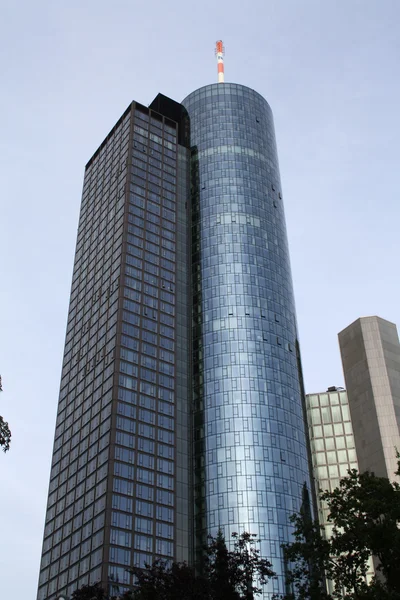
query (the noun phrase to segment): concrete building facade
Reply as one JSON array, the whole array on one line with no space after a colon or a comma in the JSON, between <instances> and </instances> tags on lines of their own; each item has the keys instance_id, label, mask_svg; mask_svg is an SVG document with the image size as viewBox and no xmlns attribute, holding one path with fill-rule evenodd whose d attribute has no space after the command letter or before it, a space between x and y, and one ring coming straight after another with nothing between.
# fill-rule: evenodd
<instances>
[{"instance_id":1,"label":"concrete building facade","mask_svg":"<svg viewBox=\"0 0 400 600\"><path fill-rule=\"evenodd\" d=\"M319 491L332 491L339 486L340 479L346 476L349 469L358 469L358 464L353 431L346 391L341 388L331 387L325 392L306 395L307 418L311 448L314 481L317 498L317 504L319 523L325 527L326 535L330 535L332 525L328 522L328 510L319 500Z\"/></svg>"},{"instance_id":2,"label":"concrete building facade","mask_svg":"<svg viewBox=\"0 0 400 600\"><path fill-rule=\"evenodd\" d=\"M345 389L332 386L328 388L326 392L306 395L307 416L311 448L314 481L319 524L324 527L324 534L328 539L332 533L332 523L328 520L329 510L325 502L320 499L320 492L328 491L332 493L339 485L340 479L347 476L349 470L355 469L359 470L357 455L347 393ZM370 559L367 580L371 579L374 574L374 569L372 559ZM334 586L332 581L326 580L327 593L334 593Z\"/></svg>"},{"instance_id":3,"label":"concrete building facade","mask_svg":"<svg viewBox=\"0 0 400 600\"><path fill-rule=\"evenodd\" d=\"M339 333L339 342L344 374L349 400L349 404L360 471L371 471L376 475L393 479L397 469L396 448L400 450L400 347L396 325L377 316L358 319Z\"/></svg>"}]
</instances>

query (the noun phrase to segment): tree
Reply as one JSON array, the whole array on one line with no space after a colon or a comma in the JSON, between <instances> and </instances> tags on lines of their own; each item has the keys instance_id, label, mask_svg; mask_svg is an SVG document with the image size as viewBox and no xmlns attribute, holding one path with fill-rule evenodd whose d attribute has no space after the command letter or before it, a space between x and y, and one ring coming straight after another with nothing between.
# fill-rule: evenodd
<instances>
[{"instance_id":1,"label":"tree","mask_svg":"<svg viewBox=\"0 0 400 600\"><path fill-rule=\"evenodd\" d=\"M319 496L329 509L328 519L332 524L332 536L327 540L322 527L301 515L293 515L295 541L284 546L285 556L291 566L287 582L293 585L297 595L301 599L321 600L335 598L375 600L400 600L400 484L367 472L361 474L352 469L333 492L324 491ZM366 577L369 567L369 560L372 555L377 565L375 578L367 585ZM325 591L325 578L332 581L335 590L330 597ZM400 460L396 474L400 476Z\"/></svg>"},{"instance_id":2,"label":"tree","mask_svg":"<svg viewBox=\"0 0 400 600\"><path fill-rule=\"evenodd\" d=\"M10 447L11 437L11 432L9 428L8 423L3 420L3 417L0 416L0 447L2 447L3 451L6 452L8 451Z\"/></svg>"},{"instance_id":3,"label":"tree","mask_svg":"<svg viewBox=\"0 0 400 600\"><path fill-rule=\"evenodd\" d=\"M3 417L0 415L0 446L5 453L9 450L11 441L11 432L8 423L4 421ZM2 381L0 375L0 393L2 390Z\"/></svg>"},{"instance_id":4,"label":"tree","mask_svg":"<svg viewBox=\"0 0 400 600\"><path fill-rule=\"evenodd\" d=\"M99 583L92 585L84 585L80 588L74 591L72 595L71 600L107 600L106 594L104 590Z\"/></svg>"},{"instance_id":5,"label":"tree","mask_svg":"<svg viewBox=\"0 0 400 600\"><path fill-rule=\"evenodd\" d=\"M248 533L233 534L233 550L228 551L223 534L220 530L216 538L209 536L209 542L204 550L203 563L200 574L184 563L173 563L170 568L164 563L156 562L150 569L143 571L137 571L138 587L128 596L134 600L200 600L252 600L254 596L261 593L261 586L267 583L270 578L275 576L270 561L260 558L260 552L256 547L256 536Z\"/></svg>"},{"instance_id":6,"label":"tree","mask_svg":"<svg viewBox=\"0 0 400 600\"><path fill-rule=\"evenodd\" d=\"M216 539L209 537L209 543L206 549L206 557L204 569L204 573L211 587L211 599L216 600L233 600L246 599L251 600L256 595L260 594L262 590L259 586L267 583L269 579L275 576L270 561L260 558L260 551L256 547L256 535L245 532L241 534L233 533L234 542L232 551L228 551L221 531L219 531Z\"/></svg>"},{"instance_id":7,"label":"tree","mask_svg":"<svg viewBox=\"0 0 400 600\"><path fill-rule=\"evenodd\" d=\"M208 597L208 584L205 578L196 574L194 569L185 563L173 563L170 567L165 561L157 560L148 568L144 570L135 570L136 580L137 587L132 591L125 594L124 599L129 600L202 600Z\"/></svg>"},{"instance_id":8,"label":"tree","mask_svg":"<svg viewBox=\"0 0 400 600\"><path fill-rule=\"evenodd\" d=\"M228 551L222 532L218 532L217 538L209 537L209 542L204 550L203 563L200 574L194 568L183 562L170 564L165 561L158 560L144 569L136 569L132 571L136 578L136 584L134 589L121 595L123 600L253 600L254 596L261 593L261 586L267 583L270 578L276 576L269 561L260 557L260 552L256 547L256 536L246 533L240 534L233 534L233 549ZM84 586L73 593L72 600L111 600L100 586Z\"/></svg>"}]
</instances>

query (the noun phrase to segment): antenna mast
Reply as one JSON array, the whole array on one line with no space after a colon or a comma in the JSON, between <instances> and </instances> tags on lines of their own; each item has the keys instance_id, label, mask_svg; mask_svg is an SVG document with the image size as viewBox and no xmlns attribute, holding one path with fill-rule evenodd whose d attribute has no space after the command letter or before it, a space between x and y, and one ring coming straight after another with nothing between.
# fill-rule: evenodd
<instances>
[{"instance_id":1,"label":"antenna mast","mask_svg":"<svg viewBox=\"0 0 400 600\"><path fill-rule=\"evenodd\" d=\"M220 40L216 42L216 46L215 53L217 57L218 73L218 83L224 83L224 59L225 49L222 41Z\"/></svg>"}]
</instances>

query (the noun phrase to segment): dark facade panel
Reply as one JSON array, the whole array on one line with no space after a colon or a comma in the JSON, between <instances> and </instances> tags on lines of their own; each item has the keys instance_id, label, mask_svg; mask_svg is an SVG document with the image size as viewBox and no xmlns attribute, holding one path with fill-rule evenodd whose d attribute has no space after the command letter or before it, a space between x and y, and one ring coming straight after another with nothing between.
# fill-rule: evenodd
<instances>
[{"instance_id":1,"label":"dark facade panel","mask_svg":"<svg viewBox=\"0 0 400 600\"><path fill-rule=\"evenodd\" d=\"M187 346L188 340L188 262L177 264L177 255L187 254L188 236L188 150L177 143L180 123L133 102L89 162L86 169L72 287L43 552L37 600L51 600L61 593L69 595L83 584L99 581L112 592L123 592L133 581L126 568L141 566L158 558L188 560L189 533L188 508L188 449L189 383Z\"/></svg>"},{"instance_id":2,"label":"dark facade panel","mask_svg":"<svg viewBox=\"0 0 400 600\"><path fill-rule=\"evenodd\" d=\"M59 400L39 584L38 599L54 598L59 591L69 589L81 581L101 579L101 568L104 556L106 500L112 412L116 338L120 285L130 127L130 112L127 112L86 168L76 249Z\"/></svg>"}]
</instances>

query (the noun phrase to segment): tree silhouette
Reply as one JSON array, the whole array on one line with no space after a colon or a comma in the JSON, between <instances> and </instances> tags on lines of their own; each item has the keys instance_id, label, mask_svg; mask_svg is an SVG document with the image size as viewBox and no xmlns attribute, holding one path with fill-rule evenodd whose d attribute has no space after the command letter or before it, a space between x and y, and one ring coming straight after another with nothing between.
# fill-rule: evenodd
<instances>
[{"instance_id":1,"label":"tree silhouette","mask_svg":"<svg viewBox=\"0 0 400 600\"><path fill-rule=\"evenodd\" d=\"M4 420L2 416L0 416L0 446L5 453L9 450L11 441L11 432L8 423ZM2 380L0 375L0 392L4 391L3 390L2 385Z\"/></svg>"},{"instance_id":2,"label":"tree silhouette","mask_svg":"<svg viewBox=\"0 0 400 600\"><path fill-rule=\"evenodd\" d=\"M262 591L262 586L266 584L275 574L269 561L260 557L260 551L256 548L257 536L247 533L233 534L233 549L228 551L223 534L220 530L216 538L209 536L208 544L204 550L203 564L200 573L186 563L169 562L157 560L143 569L132 569L136 579L134 588L120 597L124 600L251 600ZM73 593L72 600L112 600L98 584L94 586L84 586Z\"/></svg>"},{"instance_id":3,"label":"tree silhouette","mask_svg":"<svg viewBox=\"0 0 400 600\"><path fill-rule=\"evenodd\" d=\"M321 500L325 502L329 510L328 520L333 524L331 538L326 538L322 527L301 515L295 515L291 518L295 528L294 534L295 541L284 546L285 556L291 566L288 581L294 588L296 596L300 599L323 600L337 599L358 600L400 600L400 484L367 472L361 474L352 469L346 477L341 480L338 488L331 492L327 491L320 494ZM372 555L376 566L376 577L367 584L366 577ZM325 579L329 579L333 584L334 590L331 596L325 592ZM400 476L400 460L396 474Z\"/></svg>"}]
</instances>

